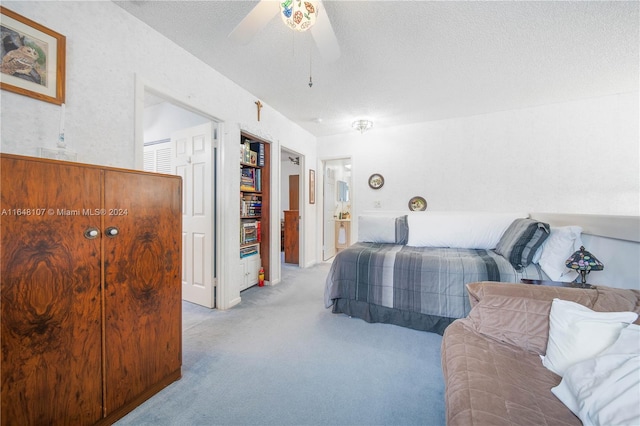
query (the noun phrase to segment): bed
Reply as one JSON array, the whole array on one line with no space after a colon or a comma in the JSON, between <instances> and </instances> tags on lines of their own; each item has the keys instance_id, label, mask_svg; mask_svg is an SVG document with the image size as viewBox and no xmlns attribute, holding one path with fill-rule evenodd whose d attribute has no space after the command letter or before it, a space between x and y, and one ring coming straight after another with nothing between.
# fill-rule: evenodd
<instances>
[{"instance_id":1,"label":"bed","mask_svg":"<svg viewBox=\"0 0 640 426\"><path fill-rule=\"evenodd\" d=\"M359 217L358 242L337 254L333 261L326 280L324 302L335 313L341 313L370 322L382 322L442 334L447 326L456 319L465 317L471 309L465 284L480 281L520 282L522 278L545 280L551 279L539 263L539 250L550 234L549 225L527 218L527 214L422 213L391 218ZM578 243L573 238L570 250Z\"/></svg>"}]
</instances>

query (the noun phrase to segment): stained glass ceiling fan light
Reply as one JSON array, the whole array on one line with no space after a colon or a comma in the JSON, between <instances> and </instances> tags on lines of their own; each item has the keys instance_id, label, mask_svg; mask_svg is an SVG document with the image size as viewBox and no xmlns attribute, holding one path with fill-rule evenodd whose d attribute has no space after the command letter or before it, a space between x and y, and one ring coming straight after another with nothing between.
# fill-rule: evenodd
<instances>
[{"instance_id":1,"label":"stained glass ceiling fan light","mask_svg":"<svg viewBox=\"0 0 640 426\"><path fill-rule=\"evenodd\" d=\"M284 0L280 2L280 15L283 21L288 27L297 31L303 32L311 28L315 24L318 13L318 6L316 1L288 0Z\"/></svg>"}]
</instances>

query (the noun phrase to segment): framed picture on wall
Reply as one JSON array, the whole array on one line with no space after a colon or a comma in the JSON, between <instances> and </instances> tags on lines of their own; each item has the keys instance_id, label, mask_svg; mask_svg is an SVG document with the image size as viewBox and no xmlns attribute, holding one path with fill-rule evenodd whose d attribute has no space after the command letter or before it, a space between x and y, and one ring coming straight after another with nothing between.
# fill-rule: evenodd
<instances>
[{"instance_id":1,"label":"framed picture on wall","mask_svg":"<svg viewBox=\"0 0 640 426\"><path fill-rule=\"evenodd\" d=\"M66 37L12 11L0 6L0 24L2 36L2 43L0 65L0 85L2 89L44 101L60 105L65 102L65 71Z\"/></svg>"},{"instance_id":2,"label":"framed picture on wall","mask_svg":"<svg viewBox=\"0 0 640 426\"><path fill-rule=\"evenodd\" d=\"M310 169L309 172L309 203L311 204L315 204L315 170Z\"/></svg>"}]
</instances>

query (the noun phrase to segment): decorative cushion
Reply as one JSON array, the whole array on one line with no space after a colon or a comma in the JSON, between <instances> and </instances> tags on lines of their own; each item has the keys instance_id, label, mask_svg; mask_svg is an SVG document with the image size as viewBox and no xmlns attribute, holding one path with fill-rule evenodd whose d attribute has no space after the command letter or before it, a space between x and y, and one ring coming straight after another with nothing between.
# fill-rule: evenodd
<instances>
[{"instance_id":1,"label":"decorative cushion","mask_svg":"<svg viewBox=\"0 0 640 426\"><path fill-rule=\"evenodd\" d=\"M470 312L468 317L475 331L493 339L519 347L529 352L541 355L545 353L548 337L548 319L552 301L546 300L538 300L526 297L520 297L497 295L486 295Z\"/></svg>"},{"instance_id":2,"label":"decorative cushion","mask_svg":"<svg viewBox=\"0 0 640 426\"><path fill-rule=\"evenodd\" d=\"M362 242L385 243L396 243L396 217L368 216L359 216L358 221L358 241Z\"/></svg>"},{"instance_id":3,"label":"decorative cushion","mask_svg":"<svg viewBox=\"0 0 640 426\"><path fill-rule=\"evenodd\" d=\"M527 213L500 213L478 212L412 212L408 217L409 235L407 245L415 247L448 247L474 249L494 249L503 233L515 219L528 217Z\"/></svg>"},{"instance_id":4,"label":"decorative cushion","mask_svg":"<svg viewBox=\"0 0 640 426\"><path fill-rule=\"evenodd\" d=\"M543 243L539 250L539 258L536 254L533 259L534 263L538 263L546 274L554 281L564 281L571 282L579 275L566 267L565 263L572 253L579 249L582 244L581 236L582 228L578 226L567 226L565 227L551 227L549 236Z\"/></svg>"},{"instance_id":5,"label":"decorative cushion","mask_svg":"<svg viewBox=\"0 0 640 426\"><path fill-rule=\"evenodd\" d=\"M408 232L409 234L407 215L406 215L395 218L395 230L396 234L395 239L395 243L399 245L406 245L408 241Z\"/></svg>"},{"instance_id":6,"label":"decorative cushion","mask_svg":"<svg viewBox=\"0 0 640 426\"><path fill-rule=\"evenodd\" d=\"M506 259L519 271L531 263L536 251L548 237L550 230L548 224L529 219L515 219L504 233L500 239L496 247L495 252L501 255Z\"/></svg>"},{"instance_id":7,"label":"decorative cushion","mask_svg":"<svg viewBox=\"0 0 640 426\"><path fill-rule=\"evenodd\" d=\"M640 325L630 325L620 331L620 335L613 345L594 358L577 363L567 369L561 383L550 390L585 424L616 425L640 425L640 402L637 390L640 389Z\"/></svg>"},{"instance_id":8,"label":"decorative cushion","mask_svg":"<svg viewBox=\"0 0 640 426\"><path fill-rule=\"evenodd\" d=\"M563 376L568 367L576 363L592 358L613 344L617 339L622 329L627 326L638 318L638 314L634 312L597 312L577 303L555 298L552 303L549 318L549 338L546 350L546 354L543 358L543 365L558 375Z\"/></svg>"}]
</instances>

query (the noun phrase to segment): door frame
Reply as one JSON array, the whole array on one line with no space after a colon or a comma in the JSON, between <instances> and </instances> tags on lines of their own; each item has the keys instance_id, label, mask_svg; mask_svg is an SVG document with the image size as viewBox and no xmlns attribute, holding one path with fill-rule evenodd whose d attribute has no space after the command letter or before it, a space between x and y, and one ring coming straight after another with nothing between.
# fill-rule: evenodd
<instances>
[{"instance_id":1,"label":"door frame","mask_svg":"<svg viewBox=\"0 0 640 426\"><path fill-rule=\"evenodd\" d=\"M225 169L223 160L225 151L223 142L224 132L224 122L218 118L190 104L188 99L171 92L165 88L160 88L142 77L136 73L134 88L134 168L138 170L144 170L144 127L145 93L149 92L162 98L179 107L208 119L212 122L214 150L214 170L213 181L214 198L213 215L214 249L213 279L214 285L214 308L226 309L228 306L219 306L220 300L226 305L226 289L224 283L226 283L227 269L223 260L221 251L226 233L223 223L223 215L218 211L224 200L224 183Z\"/></svg>"}]
</instances>

